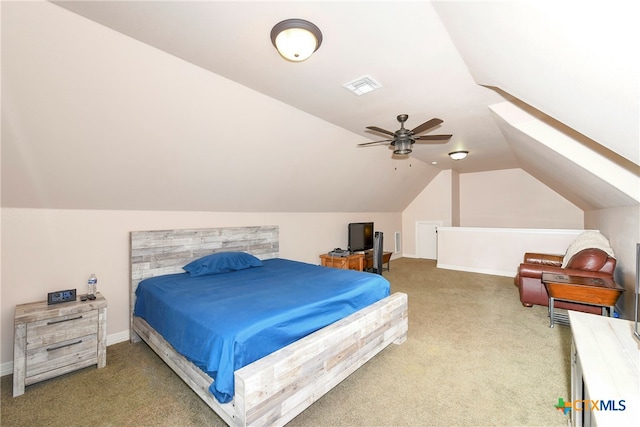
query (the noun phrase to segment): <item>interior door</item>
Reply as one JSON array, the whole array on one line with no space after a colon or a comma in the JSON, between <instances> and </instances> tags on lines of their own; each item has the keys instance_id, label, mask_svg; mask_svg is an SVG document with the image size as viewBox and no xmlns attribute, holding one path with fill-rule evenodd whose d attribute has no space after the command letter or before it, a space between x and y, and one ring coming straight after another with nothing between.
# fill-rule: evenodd
<instances>
[{"instance_id":1,"label":"interior door","mask_svg":"<svg viewBox=\"0 0 640 427\"><path fill-rule=\"evenodd\" d=\"M416 256L419 258L437 260L437 227L443 225L438 222L430 222L418 221L416 224Z\"/></svg>"}]
</instances>

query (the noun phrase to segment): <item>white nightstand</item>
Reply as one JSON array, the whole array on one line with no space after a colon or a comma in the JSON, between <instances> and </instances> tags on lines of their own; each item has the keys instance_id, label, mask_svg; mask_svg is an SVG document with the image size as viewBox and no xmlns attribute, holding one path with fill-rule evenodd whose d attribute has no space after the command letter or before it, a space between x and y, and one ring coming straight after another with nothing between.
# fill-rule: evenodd
<instances>
[{"instance_id":1,"label":"white nightstand","mask_svg":"<svg viewBox=\"0 0 640 427\"><path fill-rule=\"evenodd\" d=\"M24 304L16 306L14 322L15 327L14 344L13 397L24 394L26 386L66 373L93 365L99 368L106 366L106 334L107 300L98 292L94 301L75 301L49 305L46 301Z\"/></svg>"}]
</instances>

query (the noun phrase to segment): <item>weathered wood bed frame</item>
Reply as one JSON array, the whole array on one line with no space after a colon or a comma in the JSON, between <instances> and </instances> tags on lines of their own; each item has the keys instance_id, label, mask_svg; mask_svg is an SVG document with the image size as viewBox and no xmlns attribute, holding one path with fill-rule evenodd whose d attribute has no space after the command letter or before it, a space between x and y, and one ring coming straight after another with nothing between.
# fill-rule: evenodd
<instances>
[{"instance_id":1,"label":"weathered wood bed frame","mask_svg":"<svg viewBox=\"0 0 640 427\"><path fill-rule=\"evenodd\" d=\"M182 356L141 318L133 316L136 287L141 280L159 275L183 272L182 267L191 260L211 253L223 251L246 251L261 259L278 258L279 245L278 226L257 226L204 229L151 231L131 231L131 342L137 342L142 338L176 373L186 383L230 426L261 426L284 425L391 343L401 344L407 339L408 323L407 294L396 293L316 332L235 372L235 394L232 402L221 404L208 391L213 379Z\"/></svg>"}]
</instances>

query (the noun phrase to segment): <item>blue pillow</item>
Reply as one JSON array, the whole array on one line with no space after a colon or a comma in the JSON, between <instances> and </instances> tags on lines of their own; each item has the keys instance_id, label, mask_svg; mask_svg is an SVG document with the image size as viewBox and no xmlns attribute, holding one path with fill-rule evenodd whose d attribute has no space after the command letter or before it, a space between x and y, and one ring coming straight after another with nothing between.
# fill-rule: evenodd
<instances>
[{"instance_id":1,"label":"blue pillow","mask_svg":"<svg viewBox=\"0 0 640 427\"><path fill-rule=\"evenodd\" d=\"M243 252L219 252L199 258L184 266L183 269L189 273L191 277L202 276L229 272L246 269L253 267L259 267L263 265L261 261L253 255Z\"/></svg>"}]
</instances>

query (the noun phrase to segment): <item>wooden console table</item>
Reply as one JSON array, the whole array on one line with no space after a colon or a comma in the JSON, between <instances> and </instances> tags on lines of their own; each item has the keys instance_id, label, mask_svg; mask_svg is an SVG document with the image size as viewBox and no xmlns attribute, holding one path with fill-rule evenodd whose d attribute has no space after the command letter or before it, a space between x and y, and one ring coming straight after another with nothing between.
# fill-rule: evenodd
<instances>
[{"instance_id":1,"label":"wooden console table","mask_svg":"<svg viewBox=\"0 0 640 427\"><path fill-rule=\"evenodd\" d=\"M364 271L364 262L365 254L354 254L343 257L328 255L330 254L321 254L320 257L322 266L343 269L348 269L360 271Z\"/></svg>"},{"instance_id":2,"label":"wooden console table","mask_svg":"<svg viewBox=\"0 0 640 427\"><path fill-rule=\"evenodd\" d=\"M602 315L606 314L608 308L610 317L614 317L614 306L620 295L625 289L610 279L604 278L593 278L552 273L542 273L542 281L546 288L549 295L549 309L550 327L554 326L555 321L561 321L568 322L567 316L559 316L555 311L554 304L555 300L559 300L602 307Z\"/></svg>"},{"instance_id":3,"label":"wooden console table","mask_svg":"<svg viewBox=\"0 0 640 427\"><path fill-rule=\"evenodd\" d=\"M368 251L364 253L354 254L343 257L334 256L327 254L320 255L321 265L324 266L342 269L350 269L360 271L367 271L373 268L373 251ZM392 252L383 252L382 262L383 266L383 270L389 271ZM386 269L384 266L386 263Z\"/></svg>"},{"instance_id":4,"label":"wooden console table","mask_svg":"<svg viewBox=\"0 0 640 427\"><path fill-rule=\"evenodd\" d=\"M634 339L634 323L626 320L604 317L570 310L569 315L572 334L571 357L571 402L565 402L565 406L571 405L570 413L572 426L626 426L637 425L640 418L640 343ZM592 407L596 401L597 408Z\"/></svg>"}]
</instances>

